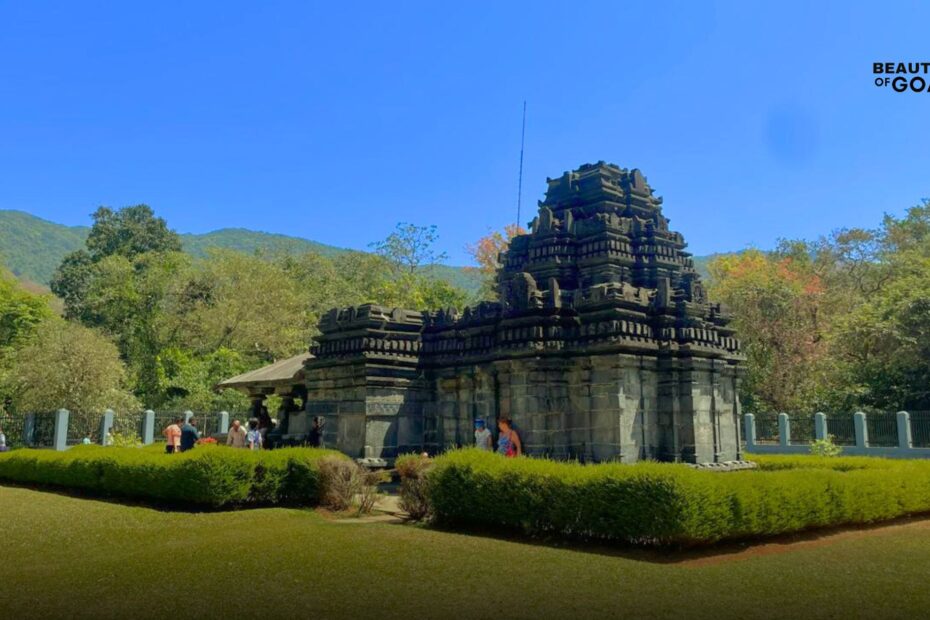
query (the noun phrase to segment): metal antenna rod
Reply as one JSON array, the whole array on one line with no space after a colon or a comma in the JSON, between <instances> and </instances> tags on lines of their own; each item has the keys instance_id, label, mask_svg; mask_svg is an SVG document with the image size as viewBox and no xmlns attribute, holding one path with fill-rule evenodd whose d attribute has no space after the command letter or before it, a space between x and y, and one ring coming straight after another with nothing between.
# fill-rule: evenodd
<instances>
[{"instance_id":1,"label":"metal antenna rod","mask_svg":"<svg viewBox=\"0 0 930 620\"><path fill-rule=\"evenodd\" d=\"M521 213L522 191L522 176L524 152L525 131L526 111L526 100L523 101L523 116L521 134L520 164L519 168L518 187L517 219L516 220L517 227L521 225Z\"/></svg>"}]
</instances>

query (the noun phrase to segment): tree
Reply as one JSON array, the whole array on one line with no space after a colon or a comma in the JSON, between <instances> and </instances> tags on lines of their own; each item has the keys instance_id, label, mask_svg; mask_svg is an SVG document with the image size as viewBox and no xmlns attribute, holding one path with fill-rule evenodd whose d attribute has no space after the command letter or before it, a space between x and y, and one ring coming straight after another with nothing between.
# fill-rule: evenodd
<instances>
[{"instance_id":1,"label":"tree","mask_svg":"<svg viewBox=\"0 0 930 620\"><path fill-rule=\"evenodd\" d=\"M445 252L437 252L433 249L438 237L437 227L433 225L429 226L419 226L408 223L398 223L394 232L382 241L376 242L370 244L377 254L387 259L397 274L414 275L424 267L445 261L447 257Z\"/></svg>"},{"instance_id":2,"label":"tree","mask_svg":"<svg viewBox=\"0 0 930 620\"><path fill-rule=\"evenodd\" d=\"M119 255L130 259L147 252L180 252L182 248L179 235L168 228L165 219L155 216L154 211L147 205L142 204L115 210L102 206L92 215L94 222L86 242L87 249L94 260L113 255Z\"/></svg>"},{"instance_id":3,"label":"tree","mask_svg":"<svg viewBox=\"0 0 930 620\"><path fill-rule=\"evenodd\" d=\"M7 379L15 409L21 412L43 412L66 408L71 412L80 431L88 434L93 429L103 411L108 408L120 411L139 410L140 404L127 389L127 374L116 346L97 332L75 323L59 319L47 320L32 342L13 353L13 371Z\"/></svg>"},{"instance_id":4,"label":"tree","mask_svg":"<svg viewBox=\"0 0 930 620\"><path fill-rule=\"evenodd\" d=\"M504 227L504 232L494 231L478 240L475 244L466 246L466 249L478 265L477 270L482 276L482 283L480 294L483 299L496 300L498 295L496 277L501 265L499 261L500 255L508 249L511 241L516 236L525 234L528 232L517 224L510 224Z\"/></svg>"},{"instance_id":5,"label":"tree","mask_svg":"<svg viewBox=\"0 0 930 620\"><path fill-rule=\"evenodd\" d=\"M195 276L196 286L204 291L204 300L194 304L180 320L183 324L184 340L196 350L206 353L224 347L265 362L293 355L308 347L314 322L295 281L282 266L258 256L225 250L211 250Z\"/></svg>"},{"instance_id":6,"label":"tree","mask_svg":"<svg viewBox=\"0 0 930 620\"><path fill-rule=\"evenodd\" d=\"M169 230L164 219L155 216L151 208L145 205L136 205L115 211L107 207L99 207L92 216L94 221L86 242L86 249L78 250L67 255L54 273L50 283L52 291L65 302L65 316L82 321L85 325L95 325L99 317L89 311L86 304L86 297L96 275L95 266L101 261L113 256L121 257L131 262L140 256L150 253L169 253L181 251L180 237L173 231ZM140 261L137 266L142 267L146 264Z\"/></svg>"},{"instance_id":7,"label":"tree","mask_svg":"<svg viewBox=\"0 0 930 620\"><path fill-rule=\"evenodd\" d=\"M5 351L24 343L29 337L33 335L42 322L51 318L52 313L47 296L37 295L29 292L22 288L16 278L4 270L0 269L0 359Z\"/></svg>"},{"instance_id":8,"label":"tree","mask_svg":"<svg viewBox=\"0 0 930 620\"><path fill-rule=\"evenodd\" d=\"M769 255L754 250L735 255L717 256L710 264L711 277L709 293L727 306L732 313L734 324L741 339L747 356L748 371L743 386L743 406L761 411L808 411L815 405L826 345L824 341L820 313L824 291L821 279L810 270L810 261L775 254Z\"/></svg>"}]
</instances>

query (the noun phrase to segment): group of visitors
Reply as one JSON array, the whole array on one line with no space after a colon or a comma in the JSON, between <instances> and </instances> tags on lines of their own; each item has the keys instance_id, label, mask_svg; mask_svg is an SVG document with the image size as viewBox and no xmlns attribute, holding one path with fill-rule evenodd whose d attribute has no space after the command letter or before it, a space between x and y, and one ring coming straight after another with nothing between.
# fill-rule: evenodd
<instances>
[{"instance_id":1,"label":"group of visitors","mask_svg":"<svg viewBox=\"0 0 930 620\"><path fill-rule=\"evenodd\" d=\"M192 417L185 422L183 418L177 417L163 432L166 442L166 452L170 454L188 451L195 446L200 438L200 433L196 426L196 422ZM260 450L265 442L265 429L259 429L259 419L253 418L249 423L249 431L245 429L239 420L234 420L227 434L227 446L238 448L248 448L252 450Z\"/></svg>"},{"instance_id":2,"label":"group of visitors","mask_svg":"<svg viewBox=\"0 0 930 620\"><path fill-rule=\"evenodd\" d=\"M260 428L260 420L253 418L248 423L248 431L243 427L239 420L234 420L227 434L227 446L235 448L247 448L251 450L261 450L265 444L266 429Z\"/></svg>"},{"instance_id":3,"label":"group of visitors","mask_svg":"<svg viewBox=\"0 0 930 620\"><path fill-rule=\"evenodd\" d=\"M522 455L522 442L517 432L509 419L503 418L498 421L498 429L497 452L509 458L516 457ZM494 442L492 434L486 427L486 423L482 418L475 420L475 444L477 448L488 451L494 451Z\"/></svg>"},{"instance_id":4,"label":"group of visitors","mask_svg":"<svg viewBox=\"0 0 930 620\"><path fill-rule=\"evenodd\" d=\"M163 434L166 440L166 453L170 454L184 452L194 448L200 436L195 420L191 418L185 421L184 418L178 417L169 426L164 429Z\"/></svg>"}]
</instances>

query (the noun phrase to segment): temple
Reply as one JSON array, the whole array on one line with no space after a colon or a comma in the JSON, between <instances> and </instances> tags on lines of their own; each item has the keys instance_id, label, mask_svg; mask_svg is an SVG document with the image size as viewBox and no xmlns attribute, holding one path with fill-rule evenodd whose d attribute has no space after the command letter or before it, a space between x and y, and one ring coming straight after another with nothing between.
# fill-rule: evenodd
<instances>
[{"instance_id":1,"label":"temple","mask_svg":"<svg viewBox=\"0 0 930 620\"><path fill-rule=\"evenodd\" d=\"M671 231L660 204L641 172L598 161L551 180L528 234L515 237L500 259L497 302L483 302L460 313L452 310L424 312L370 305L332 310L323 317L302 374L306 389L305 407L290 417L325 419L324 443L355 457L388 461L402 452L437 451L473 443L473 419L484 418L496 432L495 420L508 417L522 437L526 454L562 459L633 462L644 459L705 463L740 459L738 386L741 374L739 344L721 307L708 301L681 234ZM306 418L291 427L306 428Z\"/></svg>"}]
</instances>

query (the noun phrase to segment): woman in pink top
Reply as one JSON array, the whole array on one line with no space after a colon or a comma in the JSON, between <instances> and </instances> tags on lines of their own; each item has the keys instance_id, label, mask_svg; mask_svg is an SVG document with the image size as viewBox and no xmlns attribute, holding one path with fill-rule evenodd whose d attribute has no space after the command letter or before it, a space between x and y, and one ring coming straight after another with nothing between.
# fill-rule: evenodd
<instances>
[{"instance_id":1,"label":"woman in pink top","mask_svg":"<svg viewBox=\"0 0 930 620\"><path fill-rule=\"evenodd\" d=\"M178 417L172 424L165 428L163 433L166 440L166 453L170 454L180 452L180 448L181 430L180 425L182 420Z\"/></svg>"}]
</instances>

